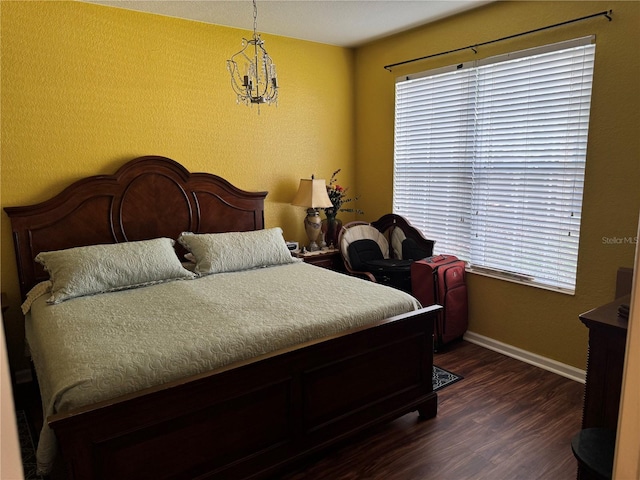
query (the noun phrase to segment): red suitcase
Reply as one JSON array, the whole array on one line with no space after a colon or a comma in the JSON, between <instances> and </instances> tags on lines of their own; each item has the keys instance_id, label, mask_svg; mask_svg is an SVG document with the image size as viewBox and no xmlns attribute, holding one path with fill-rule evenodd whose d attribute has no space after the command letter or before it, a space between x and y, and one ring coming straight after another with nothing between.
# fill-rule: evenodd
<instances>
[{"instance_id":1,"label":"red suitcase","mask_svg":"<svg viewBox=\"0 0 640 480\"><path fill-rule=\"evenodd\" d=\"M435 346L436 350L446 344L463 336L468 326L468 312L467 289L465 275L465 263L452 255L437 255L411 263L411 274L412 294L425 306L439 304L443 306L442 312L435 323Z\"/></svg>"}]
</instances>

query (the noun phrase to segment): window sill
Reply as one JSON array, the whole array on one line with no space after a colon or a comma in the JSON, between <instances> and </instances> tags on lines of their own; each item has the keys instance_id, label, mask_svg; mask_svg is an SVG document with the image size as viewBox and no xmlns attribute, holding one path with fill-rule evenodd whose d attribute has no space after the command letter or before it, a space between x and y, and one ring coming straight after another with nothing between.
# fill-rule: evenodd
<instances>
[{"instance_id":1,"label":"window sill","mask_svg":"<svg viewBox=\"0 0 640 480\"><path fill-rule=\"evenodd\" d=\"M536 282L533 277L482 267L467 265L466 272L510 282L542 289L564 294L569 295L575 295L575 289L570 289L552 286Z\"/></svg>"}]
</instances>

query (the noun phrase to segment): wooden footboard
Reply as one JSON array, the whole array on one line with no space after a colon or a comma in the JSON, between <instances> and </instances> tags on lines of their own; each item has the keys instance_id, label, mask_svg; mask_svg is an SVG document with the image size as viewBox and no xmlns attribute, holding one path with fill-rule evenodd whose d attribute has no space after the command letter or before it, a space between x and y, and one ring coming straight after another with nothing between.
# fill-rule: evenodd
<instances>
[{"instance_id":1,"label":"wooden footboard","mask_svg":"<svg viewBox=\"0 0 640 480\"><path fill-rule=\"evenodd\" d=\"M260 478L276 473L291 463L366 428L416 410L424 417L433 417L437 411L437 397L432 388L433 349L432 344L433 320L440 306L434 306L399 316L320 341L316 341L194 377L49 418L49 425L54 430L73 479L217 478L221 479Z\"/></svg>"}]
</instances>

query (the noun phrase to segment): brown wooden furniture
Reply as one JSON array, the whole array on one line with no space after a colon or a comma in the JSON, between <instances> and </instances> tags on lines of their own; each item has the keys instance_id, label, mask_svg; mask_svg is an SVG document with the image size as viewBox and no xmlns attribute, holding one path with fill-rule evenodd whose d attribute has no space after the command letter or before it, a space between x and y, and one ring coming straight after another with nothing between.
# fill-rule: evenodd
<instances>
[{"instance_id":1,"label":"brown wooden furniture","mask_svg":"<svg viewBox=\"0 0 640 480\"><path fill-rule=\"evenodd\" d=\"M627 317L619 315L619 308L621 304L629 305L633 276L633 268L619 267L616 278L615 301L581 314L580 319L589 329L589 347L587 373L584 398L582 428L572 439L572 450L578 462L578 472L577 476L579 480L603 480L611 478L623 374L628 324Z\"/></svg>"},{"instance_id":2,"label":"brown wooden furniture","mask_svg":"<svg viewBox=\"0 0 640 480\"><path fill-rule=\"evenodd\" d=\"M572 438L571 445L573 453L578 462L578 467L577 480L610 480L612 476L615 449L616 435L616 431L608 428L591 427L582 430Z\"/></svg>"},{"instance_id":3,"label":"brown wooden furniture","mask_svg":"<svg viewBox=\"0 0 640 480\"><path fill-rule=\"evenodd\" d=\"M293 254L295 257L303 259L307 263L332 270L342 272L345 270L341 255L338 249L328 250L330 251L314 252L305 254L297 253Z\"/></svg>"},{"instance_id":4,"label":"brown wooden furniture","mask_svg":"<svg viewBox=\"0 0 640 480\"><path fill-rule=\"evenodd\" d=\"M368 427L416 410L424 417L433 417L437 410L437 397L432 388L432 345L433 319L440 307L430 307L314 341L128 395L52 416L46 419L56 435L71 477L76 479L251 478L271 476L293 462ZM93 244L141 240L163 236L176 238L181 231L206 232L243 231L264 228L263 208L266 192L245 192L213 174L191 173L174 161L161 157L141 157L122 166L114 175L102 175L79 180L51 199L37 205L5 208L11 220L22 294L48 276L33 259L39 252Z\"/></svg>"},{"instance_id":5,"label":"brown wooden furniture","mask_svg":"<svg viewBox=\"0 0 640 480\"><path fill-rule=\"evenodd\" d=\"M609 428L615 431L617 426L625 354L628 320L618 315L618 307L623 303L629 304L630 297L628 295L603 306L591 310L580 315L580 319L589 330L589 347L585 391L582 428L599 427Z\"/></svg>"},{"instance_id":6,"label":"brown wooden furniture","mask_svg":"<svg viewBox=\"0 0 640 480\"><path fill-rule=\"evenodd\" d=\"M577 479L582 480L602 480L611 478L623 374L628 324L628 319L619 315L618 310L621 304L629 304L630 295L626 295L610 303L581 314L579 318L589 330L589 347L582 422L582 430L572 439L572 450L578 462L578 470ZM619 271L617 292L621 291Z\"/></svg>"}]
</instances>

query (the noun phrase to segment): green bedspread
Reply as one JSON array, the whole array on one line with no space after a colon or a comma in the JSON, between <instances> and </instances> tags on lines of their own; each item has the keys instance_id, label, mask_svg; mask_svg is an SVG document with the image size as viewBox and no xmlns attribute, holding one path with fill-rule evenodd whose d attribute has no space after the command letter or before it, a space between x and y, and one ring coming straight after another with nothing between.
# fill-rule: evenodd
<instances>
[{"instance_id":1,"label":"green bedspread","mask_svg":"<svg viewBox=\"0 0 640 480\"><path fill-rule=\"evenodd\" d=\"M219 367L417 309L421 306L412 296L397 290L302 263L297 263L251 270L211 275L193 280L183 280L128 290L77 298L55 305L46 304L47 295L42 295L34 301L26 318L26 335L40 384L45 416L79 407ZM54 434L45 426L41 434L37 455L40 474L48 472L56 451Z\"/></svg>"}]
</instances>

